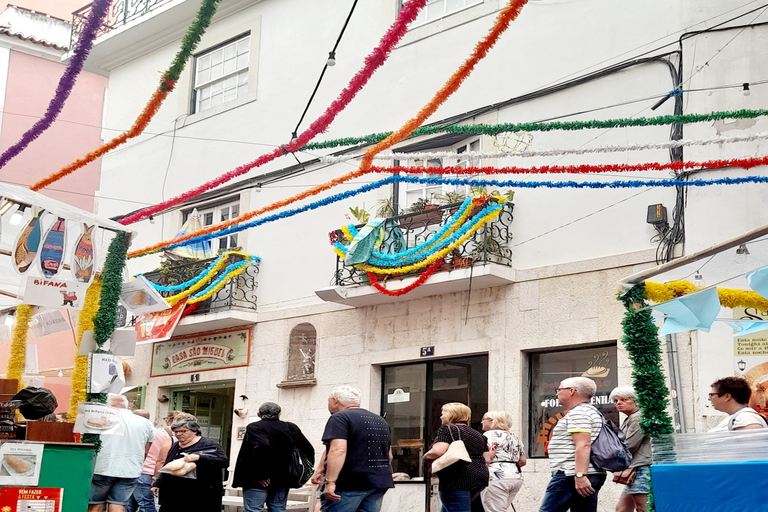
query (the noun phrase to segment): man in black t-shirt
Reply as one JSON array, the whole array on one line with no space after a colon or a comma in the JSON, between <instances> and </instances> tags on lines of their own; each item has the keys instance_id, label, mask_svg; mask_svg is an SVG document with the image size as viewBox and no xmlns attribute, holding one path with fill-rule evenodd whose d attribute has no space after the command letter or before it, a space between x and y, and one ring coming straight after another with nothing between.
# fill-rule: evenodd
<instances>
[{"instance_id":1,"label":"man in black t-shirt","mask_svg":"<svg viewBox=\"0 0 768 512\"><path fill-rule=\"evenodd\" d=\"M326 464L324 469L321 463L312 479L313 483L319 484L325 481L322 508L323 512L376 512L380 510L383 497L388 488L394 487L392 476L389 426L382 417L360 407L361 390L348 386L341 386L334 389L328 398L328 408L332 415L327 422L322 440L326 447L325 459Z\"/></svg>"}]
</instances>

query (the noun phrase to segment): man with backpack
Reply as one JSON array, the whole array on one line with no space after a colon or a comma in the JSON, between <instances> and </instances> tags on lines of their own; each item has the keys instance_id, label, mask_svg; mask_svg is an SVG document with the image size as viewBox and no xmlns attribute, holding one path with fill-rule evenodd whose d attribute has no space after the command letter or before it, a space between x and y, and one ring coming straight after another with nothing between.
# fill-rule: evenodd
<instances>
[{"instance_id":1,"label":"man with backpack","mask_svg":"<svg viewBox=\"0 0 768 512\"><path fill-rule=\"evenodd\" d=\"M266 503L269 512L285 512L289 487L298 486L292 479L294 459L293 454L295 446L313 465L314 461L314 448L295 424L279 420L281 409L277 403L267 402L260 406L258 413L261 420L249 424L236 463L232 487L243 487L243 497L245 512L262 512Z\"/></svg>"},{"instance_id":2,"label":"man with backpack","mask_svg":"<svg viewBox=\"0 0 768 512\"><path fill-rule=\"evenodd\" d=\"M596 384L592 379L581 377L573 377L562 381L556 391L556 395L560 403L570 411L555 425L548 447L552 478L545 492L540 512L564 512L570 510L581 512L596 512L598 492L606 480L606 472L594 467L590 461L591 447L601 430L603 423L602 415L589 402L596 392Z\"/></svg>"}]
</instances>

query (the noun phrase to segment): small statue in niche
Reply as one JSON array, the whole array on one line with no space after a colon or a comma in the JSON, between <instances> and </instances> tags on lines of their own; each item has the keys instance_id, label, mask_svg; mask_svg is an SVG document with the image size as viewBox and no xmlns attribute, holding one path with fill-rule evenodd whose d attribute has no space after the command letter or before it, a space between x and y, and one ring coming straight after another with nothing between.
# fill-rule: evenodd
<instances>
[{"instance_id":1,"label":"small statue in niche","mask_svg":"<svg viewBox=\"0 0 768 512\"><path fill-rule=\"evenodd\" d=\"M303 378L308 378L314 376L314 368L315 364L314 357L314 349L308 348L306 351L300 348L299 351L302 357L302 364L301 369Z\"/></svg>"}]
</instances>

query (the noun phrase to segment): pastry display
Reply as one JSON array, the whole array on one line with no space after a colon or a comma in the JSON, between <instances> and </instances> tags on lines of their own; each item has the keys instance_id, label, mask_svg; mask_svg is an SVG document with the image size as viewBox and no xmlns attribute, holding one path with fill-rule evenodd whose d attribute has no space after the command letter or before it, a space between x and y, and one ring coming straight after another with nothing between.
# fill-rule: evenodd
<instances>
[{"instance_id":1,"label":"pastry display","mask_svg":"<svg viewBox=\"0 0 768 512\"><path fill-rule=\"evenodd\" d=\"M4 461L13 471L20 474L25 473L31 470L32 466L30 464L19 458L11 455L5 455Z\"/></svg>"},{"instance_id":2,"label":"pastry display","mask_svg":"<svg viewBox=\"0 0 768 512\"><path fill-rule=\"evenodd\" d=\"M89 426L93 428L104 429L109 427L114 423L105 417L99 417L89 418L85 423Z\"/></svg>"}]
</instances>

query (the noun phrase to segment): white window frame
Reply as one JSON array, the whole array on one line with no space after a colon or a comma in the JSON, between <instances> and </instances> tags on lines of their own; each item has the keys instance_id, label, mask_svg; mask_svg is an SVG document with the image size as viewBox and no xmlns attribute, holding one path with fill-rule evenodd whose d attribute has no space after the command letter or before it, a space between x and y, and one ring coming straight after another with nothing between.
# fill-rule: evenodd
<instances>
[{"instance_id":1,"label":"white window frame","mask_svg":"<svg viewBox=\"0 0 768 512\"><path fill-rule=\"evenodd\" d=\"M250 66L250 48L251 44L250 33L248 32L210 49L204 51L195 56L193 82L193 114L204 112L246 96L248 92L248 77ZM221 65L221 73L211 78L211 73L214 67ZM201 80L201 73L205 70L209 71L207 78ZM225 70L227 62L234 62L231 70ZM221 58L221 62L217 63L212 62L217 58ZM228 85L234 78L234 88ZM214 98L221 96L220 102L215 102ZM235 96L227 97L228 91L230 95L233 90ZM218 85L221 91L214 90ZM210 64L203 64L207 59Z\"/></svg>"},{"instance_id":2,"label":"white window frame","mask_svg":"<svg viewBox=\"0 0 768 512\"><path fill-rule=\"evenodd\" d=\"M207 227L211 225L220 223L240 215L240 197L235 197L212 204L200 206L196 207L201 220L202 227ZM231 249L242 246L239 242L239 233L234 233L217 239L212 243L211 249L215 253L222 249ZM182 215L182 224L187 220L193 209L189 209L184 211Z\"/></svg>"},{"instance_id":3,"label":"white window frame","mask_svg":"<svg viewBox=\"0 0 768 512\"><path fill-rule=\"evenodd\" d=\"M426 6L422 9L411 27L417 27L423 25L445 18L445 17L483 3L485 0L429 0Z\"/></svg>"}]
</instances>

